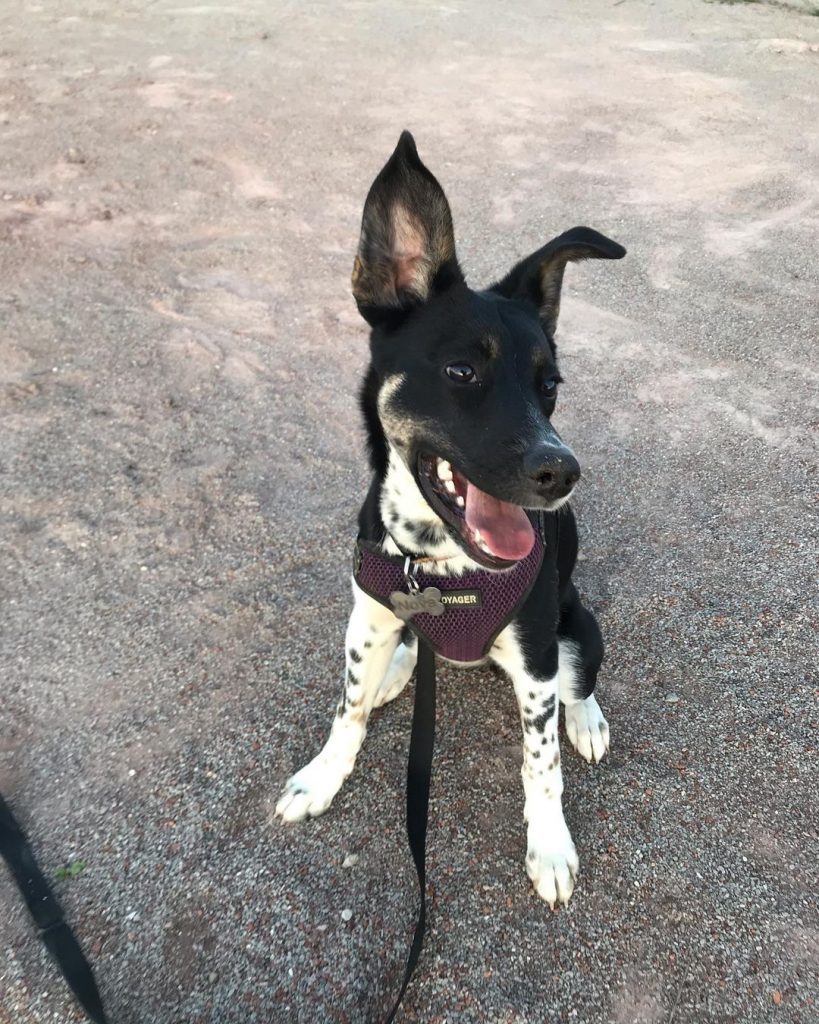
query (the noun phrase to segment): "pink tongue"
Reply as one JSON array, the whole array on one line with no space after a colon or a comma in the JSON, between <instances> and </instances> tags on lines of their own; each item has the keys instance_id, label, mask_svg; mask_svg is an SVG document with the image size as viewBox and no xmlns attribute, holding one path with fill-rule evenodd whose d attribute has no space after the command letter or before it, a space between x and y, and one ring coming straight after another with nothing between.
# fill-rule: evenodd
<instances>
[{"instance_id":1,"label":"pink tongue","mask_svg":"<svg viewBox=\"0 0 819 1024\"><path fill-rule=\"evenodd\" d=\"M525 512L518 506L497 499L487 494L469 482L465 502L465 521L472 530L480 530L482 542L493 555L504 560L518 560L527 556L532 549L535 540L533 528Z\"/></svg>"}]
</instances>

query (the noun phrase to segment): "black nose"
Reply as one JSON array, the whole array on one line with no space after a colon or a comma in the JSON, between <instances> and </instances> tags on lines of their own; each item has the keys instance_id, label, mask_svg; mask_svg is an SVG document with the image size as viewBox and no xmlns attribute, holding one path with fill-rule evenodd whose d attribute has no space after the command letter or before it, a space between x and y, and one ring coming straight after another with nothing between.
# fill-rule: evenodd
<instances>
[{"instance_id":1,"label":"black nose","mask_svg":"<svg viewBox=\"0 0 819 1024\"><path fill-rule=\"evenodd\" d=\"M579 463L571 451L567 448L544 447L531 452L524 460L526 472L535 483L540 493L545 497L553 499L564 497L569 494L578 481L581 475Z\"/></svg>"}]
</instances>

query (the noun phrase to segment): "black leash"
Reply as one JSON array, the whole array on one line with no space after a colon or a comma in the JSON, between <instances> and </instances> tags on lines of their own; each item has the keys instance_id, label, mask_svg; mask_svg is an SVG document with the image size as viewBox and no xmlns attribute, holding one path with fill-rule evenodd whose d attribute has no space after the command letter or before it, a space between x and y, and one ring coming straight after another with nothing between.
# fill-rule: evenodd
<instances>
[{"instance_id":1,"label":"black leash","mask_svg":"<svg viewBox=\"0 0 819 1024\"><path fill-rule=\"evenodd\" d=\"M75 997L94 1024L108 1024L91 968L74 934L65 922L62 909L37 864L30 844L0 793L0 853L6 861L40 932L41 938L58 965ZM436 695L435 652L419 635L415 698L408 762L406 793L407 833L419 883L419 911L400 992L384 1024L393 1023L419 959L426 928L426 844L429 798L435 731ZM556 552L559 539L559 518L556 513L553 517L553 543ZM540 524L545 539L545 523L541 517Z\"/></svg>"},{"instance_id":2,"label":"black leash","mask_svg":"<svg viewBox=\"0 0 819 1024\"><path fill-rule=\"evenodd\" d=\"M94 1024L108 1024L92 971L73 932L65 922L62 909L36 862L31 846L4 799L0 794L0 853L6 861L39 930L43 941L59 967L76 999ZM436 689L435 654L425 641L419 639L415 697L408 762L406 795L408 840L418 876L420 902L418 916L400 992L385 1024L390 1024L395 1018L419 959L426 927L426 841L430 785L435 729Z\"/></svg>"},{"instance_id":3,"label":"black leash","mask_svg":"<svg viewBox=\"0 0 819 1024\"><path fill-rule=\"evenodd\" d=\"M398 997L384 1024L391 1024L395 1018L419 959L426 927L426 874L425 867L429 796L435 731L436 684L435 665L435 652L423 637L418 634L418 653L415 698L408 763L406 796L407 802L407 834L418 877L420 901L419 912L402 984ZM559 512L551 513L551 545L556 559L559 548L560 527ZM547 513L539 512L537 522L544 544L550 545L546 527Z\"/></svg>"},{"instance_id":4,"label":"black leash","mask_svg":"<svg viewBox=\"0 0 819 1024\"><path fill-rule=\"evenodd\" d=\"M436 683L434 650L419 637L415 697L409 753L406 791L408 840L417 871L420 899L419 911L402 985L397 999L385 1023L390 1024L394 1020L420 956L426 925L426 876L425 865L430 783L435 731Z\"/></svg>"},{"instance_id":5,"label":"black leash","mask_svg":"<svg viewBox=\"0 0 819 1024\"><path fill-rule=\"evenodd\" d=\"M63 910L36 862L31 846L4 799L0 794L0 850L21 892L44 943L60 969L75 997L90 1019L97 1024L108 1024L92 971L75 936L64 920Z\"/></svg>"}]
</instances>

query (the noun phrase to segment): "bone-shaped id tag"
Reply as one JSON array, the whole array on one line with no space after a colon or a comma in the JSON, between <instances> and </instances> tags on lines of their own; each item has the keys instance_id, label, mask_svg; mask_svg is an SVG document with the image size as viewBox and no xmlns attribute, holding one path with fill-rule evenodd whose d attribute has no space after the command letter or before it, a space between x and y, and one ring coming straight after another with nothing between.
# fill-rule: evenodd
<instances>
[{"instance_id":1,"label":"bone-shaped id tag","mask_svg":"<svg viewBox=\"0 0 819 1024\"><path fill-rule=\"evenodd\" d=\"M408 593L393 591L390 595L390 603L396 616L406 622L416 614L423 613L438 617L444 613L445 608L441 600L441 591L435 587L428 587L422 591L418 590Z\"/></svg>"},{"instance_id":2,"label":"bone-shaped id tag","mask_svg":"<svg viewBox=\"0 0 819 1024\"><path fill-rule=\"evenodd\" d=\"M418 567L408 555L404 563L404 573L409 592L405 593L394 591L390 593L390 603L396 616L406 622L416 614L423 613L438 617L444 613L445 608L441 600L441 591L435 587L430 587L420 590L416 577Z\"/></svg>"}]
</instances>

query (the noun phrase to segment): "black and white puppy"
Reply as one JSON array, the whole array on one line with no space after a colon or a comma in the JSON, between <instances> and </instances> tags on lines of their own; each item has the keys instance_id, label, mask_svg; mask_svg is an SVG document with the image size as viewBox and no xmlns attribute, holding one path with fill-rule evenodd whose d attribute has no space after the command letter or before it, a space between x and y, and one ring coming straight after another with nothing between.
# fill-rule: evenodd
<instances>
[{"instance_id":1,"label":"black and white puppy","mask_svg":"<svg viewBox=\"0 0 819 1024\"><path fill-rule=\"evenodd\" d=\"M595 231L581 227L567 231L515 266L502 280L482 292L468 288L456 257L451 211L441 186L420 160L411 134L404 132L391 158L374 181L366 201L352 287L360 311L371 327L371 361L360 393L374 478L359 518L360 535L394 555L407 552L429 559L424 571L453 576L478 568L500 572L528 555L534 543L532 520L524 510L561 510L558 550L547 550L535 586L511 623L497 636L488 656L511 676L523 723L523 779L528 839L526 869L539 895L551 905L569 902L578 868L578 856L562 811L562 779L557 732L559 703L563 703L568 740L587 761L599 762L609 747L609 727L592 692L603 655L603 642L594 616L582 605L571 578L577 552L577 531L568 499L580 475L578 461L551 424L560 380L554 340L564 268L569 261L622 258L626 250ZM371 711L398 696L414 671L417 644L392 611L354 585L354 605L347 632L345 690L327 742L319 754L289 780L275 811L290 822L324 812L353 768Z\"/></svg>"}]
</instances>

